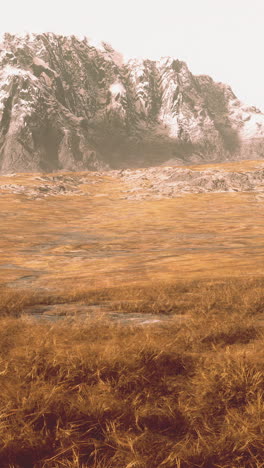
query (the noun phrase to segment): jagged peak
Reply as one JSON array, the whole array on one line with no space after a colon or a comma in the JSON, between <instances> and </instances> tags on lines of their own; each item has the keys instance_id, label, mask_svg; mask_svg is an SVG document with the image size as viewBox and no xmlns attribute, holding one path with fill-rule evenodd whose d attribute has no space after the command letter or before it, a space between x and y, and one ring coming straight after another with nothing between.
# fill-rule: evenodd
<instances>
[{"instance_id":1,"label":"jagged peak","mask_svg":"<svg viewBox=\"0 0 264 468\"><path fill-rule=\"evenodd\" d=\"M4 35L0 53L1 72L0 82L0 169L10 170L10 164L16 167L49 170L62 168L73 169L91 169L103 162L116 167L133 164L140 160L151 165L153 161L175 158L186 162L212 159L216 157L224 159L239 151L241 141L264 137L264 125L263 114L255 108L245 106L236 98L230 86L216 82L208 75L193 75L185 62L174 57L161 57L159 61L133 57L126 60L106 42L95 43L86 37L73 35L66 36L49 32L40 34ZM13 76L24 77L20 81Z\"/></svg>"}]
</instances>

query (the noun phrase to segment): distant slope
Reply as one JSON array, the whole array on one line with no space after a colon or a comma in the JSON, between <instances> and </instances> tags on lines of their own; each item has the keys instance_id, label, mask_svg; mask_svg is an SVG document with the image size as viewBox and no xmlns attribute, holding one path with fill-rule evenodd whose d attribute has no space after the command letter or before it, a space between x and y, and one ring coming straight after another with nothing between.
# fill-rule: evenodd
<instances>
[{"instance_id":1,"label":"distant slope","mask_svg":"<svg viewBox=\"0 0 264 468\"><path fill-rule=\"evenodd\" d=\"M184 62L170 58L164 58L159 61L141 60L132 60L124 64L120 55L106 43L96 50L86 39L80 40L73 36L65 37L49 33L22 37L6 34L0 50L0 172L22 172L63 170L99 170L109 168L135 167L156 165L169 160L182 164L193 162L221 161L230 159L263 157L264 115L254 107L245 107L226 84L216 83L208 76L193 76Z\"/></svg>"}]
</instances>

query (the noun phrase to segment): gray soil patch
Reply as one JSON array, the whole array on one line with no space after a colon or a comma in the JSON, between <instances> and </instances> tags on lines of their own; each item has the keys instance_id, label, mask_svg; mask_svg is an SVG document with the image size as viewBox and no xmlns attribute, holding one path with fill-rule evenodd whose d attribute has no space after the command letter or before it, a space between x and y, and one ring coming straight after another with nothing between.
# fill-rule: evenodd
<instances>
[{"instance_id":1,"label":"gray soil patch","mask_svg":"<svg viewBox=\"0 0 264 468\"><path fill-rule=\"evenodd\" d=\"M179 324L184 323L191 317L187 315L176 314L178 315L169 316L158 314L131 313L119 311L117 312L111 309L108 304L101 304L86 305L73 303L75 304L34 305L36 306L31 306L25 309L25 313L35 319L55 322L62 319L77 318L84 320L89 319L94 320L100 318L112 321L112 322L130 325L145 325L158 323L160 324L167 323L171 320L177 320Z\"/></svg>"}]
</instances>

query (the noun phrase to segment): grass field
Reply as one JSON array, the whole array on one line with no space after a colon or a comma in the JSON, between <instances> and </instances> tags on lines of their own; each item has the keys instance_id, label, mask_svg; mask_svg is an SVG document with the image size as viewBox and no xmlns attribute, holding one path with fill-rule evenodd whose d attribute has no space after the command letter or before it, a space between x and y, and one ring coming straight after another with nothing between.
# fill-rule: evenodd
<instances>
[{"instance_id":1,"label":"grass field","mask_svg":"<svg viewBox=\"0 0 264 468\"><path fill-rule=\"evenodd\" d=\"M135 201L123 199L124 183L107 175L101 176L91 174L87 183L78 185L86 195L60 195L37 199L32 199L23 195L12 194L2 190L0 201L1 224L0 231L1 273L0 282L11 287L55 290L60 289L68 290L72 288L72 281L80 287L95 288L137 283L147 283L159 280L173 280L236 276L245 277L263 275L264 247L263 228L264 224L263 198L259 198L257 193L225 193L185 194L173 199ZM32 175L2 177L0 182L33 186L37 183Z\"/></svg>"},{"instance_id":2,"label":"grass field","mask_svg":"<svg viewBox=\"0 0 264 468\"><path fill-rule=\"evenodd\" d=\"M263 280L221 282L161 285L138 292L145 300L144 309L149 311L158 306L153 300L155 290L159 304L159 310L170 311L170 320L158 325L138 326L114 324L104 316L91 320L66 319L53 324L49 322L37 322L25 315L19 318L12 317L21 303L18 298L3 297L2 302L13 306L2 311L0 322L0 459L2 468L53 468L58 467L93 468L137 468L212 467L235 468L262 467L264 456L264 388L263 315L264 309ZM188 320L179 323L173 316L178 298L184 306L182 311L188 314ZM123 288L122 297L135 299L136 291L132 288ZM83 293L82 301L92 299Z\"/></svg>"},{"instance_id":3,"label":"grass field","mask_svg":"<svg viewBox=\"0 0 264 468\"><path fill-rule=\"evenodd\" d=\"M264 353L263 349L264 323L263 233L264 223L263 199L254 193L185 194L173 199L132 201L123 199L124 182L105 175L89 174L88 182L79 186L85 194L59 195L34 199L24 194L13 194L5 189L0 190L0 389L0 468L264 468ZM68 305L77 310L98 304L106 306L97 316L80 317L77 313L55 322L34 319L27 314L41 305L55 305L60 316ZM107 314L107 304L113 311L126 313L163 315L166 320L150 325L130 325L111 321ZM1 184L13 184L31 187L38 183L32 174L1 178Z\"/></svg>"}]
</instances>

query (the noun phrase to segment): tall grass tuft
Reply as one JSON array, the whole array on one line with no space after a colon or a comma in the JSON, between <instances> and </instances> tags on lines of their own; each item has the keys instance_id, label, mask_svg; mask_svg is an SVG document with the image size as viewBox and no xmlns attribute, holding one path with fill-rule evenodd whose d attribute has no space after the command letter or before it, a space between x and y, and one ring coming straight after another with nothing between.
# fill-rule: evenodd
<instances>
[{"instance_id":1,"label":"tall grass tuft","mask_svg":"<svg viewBox=\"0 0 264 468\"><path fill-rule=\"evenodd\" d=\"M170 304L170 320L155 325L137 326L114 323L105 316L91 319L70 318L54 323L36 321L25 315L16 318L24 308L16 309L9 295L4 304L5 311L0 320L0 468L186 468L191 467L214 468L259 468L263 466L264 454L264 356L262 323L263 305L262 282L257 280L243 290L243 296L238 283L212 284L176 286L168 285L159 290L161 304ZM107 292L107 299L126 301L140 297L145 301L154 299L154 289L137 291L133 289ZM171 305L176 297L183 302L188 319L180 323ZM78 301L90 301L91 295L79 292ZM141 310L136 302L135 310Z\"/></svg>"}]
</instances>

